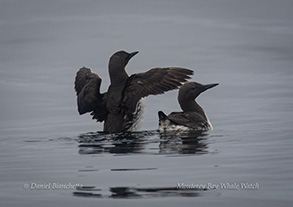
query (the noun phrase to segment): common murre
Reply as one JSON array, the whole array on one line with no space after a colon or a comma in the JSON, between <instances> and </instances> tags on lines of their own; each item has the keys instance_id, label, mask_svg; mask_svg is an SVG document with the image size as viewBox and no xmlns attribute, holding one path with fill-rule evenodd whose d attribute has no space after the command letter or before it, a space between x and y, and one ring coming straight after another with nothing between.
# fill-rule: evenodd
<instances>
[{"instance_id":1,"label":"common murre","mask_svg":"<svg viewBox=\"0 0 293 207\"><path fill-rule=\"evenodd\" d=\"M183 112L171 112L168 116L161 111L158 112L159 120L159 131L163 132L166 131L173 131L194 130L198 130L203 131L212 129L212 126L209 120L201 106L194 100L203 92L218 85L218 83L205 85L195 82L188 82L183 85L179 90L178 95L178 101Z\"/></svg>"},{"instance_id":2,"label":"common murre","mask_svg":"<svg viewBox=\"0 0 293 207\"><path fill-rule=\"evenodd\" d=\"M75 89L77 97L78 112L81 115L88 112L99 122L104 122L104 131L111 133L127 131L134 131L138 130L140 117L142 114L142 108L141 99L149 95L153 95L162 94L167 91L176 89L190 78L189 76L193 74L193 71L188 69L174 67L158 68L154 68L144 73L133 74L129 77L125 70L125 67L131 58L137 54L138 52L129 53L124 51L118 51L110 57L108 68L111 83L106 93L100 93L100 87L102 79L88 68L82 67L77 73L75 79Z\"/></svg>"}]
</instances>

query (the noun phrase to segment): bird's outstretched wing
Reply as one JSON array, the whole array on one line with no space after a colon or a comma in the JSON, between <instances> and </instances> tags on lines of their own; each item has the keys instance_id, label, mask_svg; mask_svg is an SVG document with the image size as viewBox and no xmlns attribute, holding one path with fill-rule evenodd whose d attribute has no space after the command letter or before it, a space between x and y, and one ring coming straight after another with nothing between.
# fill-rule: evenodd
<instances>
[{"instance_id":1,"label":"bird's outstretched wing","mask_svg":"<svg viewBox=\"0 0 293 207\"><path fill-rule=\"evenodd\" d=\"M97 119L97 121L104 121L107 115L106 108L105 93L103 94L100 93L101 78L96 74L91 72L92 71L88 68L82 67L77 73L75 79L75 89L77 97L78 112L81 115L88 112L92 112L91 115L93 115L93 119Z\"/></svg>"},{"instance_id":2,"label":"bird's outstretched wing","mask_svg":"<svg viewBox=\"0 0 293 207\"><path fill-rule=\"evenodd\" d=\"M167 68L155 68L148 71L144 73L140 73L130 76L128 80L124 89L123 102L123 107L125 107L127 112L133 113L135 110L137 102L142 98L150 95L154 95L161 94L167 91L171 90L176 89L189 79L191 74L192 76L194 71L183 68L169 67Z\"/></svg>"}]
</instances>

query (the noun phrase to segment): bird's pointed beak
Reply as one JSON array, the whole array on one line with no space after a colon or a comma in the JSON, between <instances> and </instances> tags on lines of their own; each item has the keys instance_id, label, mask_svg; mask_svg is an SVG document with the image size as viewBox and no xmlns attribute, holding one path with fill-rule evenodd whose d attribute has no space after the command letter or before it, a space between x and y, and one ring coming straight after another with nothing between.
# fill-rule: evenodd
<instances>
[{"instance_id":1,"label":"bird's pointed beak","mask_svg":"<svg viewBox=\"0 0 293 207\"><path fill-rule=\"evenodd\" d=\"M211 84L203 85L202 92L203 92L218 85L220 84L218 83L213 83L215 84Z\"/></svg>"},{"instance_id":2,"label":"bird's pointed beak","mask_svg":"<svg viewBox=\"0 0 293 207\"><path fill-rule=\"evenodd\" d=\"M129 53L129 55L127 57L127 61L128 61L134 56L140 52L136 51L135 52Z\"/></svg>"}]
</instances>

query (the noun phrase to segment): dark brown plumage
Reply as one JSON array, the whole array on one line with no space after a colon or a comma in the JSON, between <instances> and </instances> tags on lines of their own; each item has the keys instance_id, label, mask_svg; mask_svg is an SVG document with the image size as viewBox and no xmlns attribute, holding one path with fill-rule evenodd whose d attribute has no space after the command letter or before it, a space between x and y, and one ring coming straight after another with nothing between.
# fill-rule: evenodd
<instances>
[{"instance_id":1,"label":"dark brown plumage","mask_svg":"<svg viewBox=\"0 0 293 207\"><path fill-rule=\"evenodd\" d=\"M75 88L77 96L78 111L81 115L90 111L94 118L101 122L104 121L104 131L109 132L117 132L133 130L133 126L137 120L138 113L137 109L141 98L151 95L161 94L167 91L175 89L188 79L194 73L191 70L182 68L155 68L143 73L134 74L129 77L125 71L125 67L131 58L139 52L128 53L124 51L119 51L110 57L109 66L109 72L111 83L106 93L100 93L101 78L97 74L92 73L90 69L83 67L77 72L75 80Z\"/></svg>"},{"instance_id":2,"label":"dark brown plumage","mask_svg":"<svg viewBox=\"0 0 293 207\"><path fill-rule=\"evenodd\" d=\"M77 96L77 101L79 114L81 115L88 112L92 112L91 114L93 115L93 119L96 119L101 122L105 120L107 114L105 108L106 108L105 93L103 94L100 93L101 78L96 74L92 73L90 69L83 67L77 72L75 80L75 89Z\"/></svg>"},{"instance_id":3,"label":"dark brown plumage","mask_svg":"<svg viewBox=\"0 0 293 207\"><path fill-rule=\"evenodd\" d=\"M123 92L123 102L126 107L130 112L134 110L136 104L140 99L149 95L155 95L162 94L167 91L175 89L182 85L181 82L185 82L189 77L192 73L192 71L187 69L181 68L173 68L155 68L148 71L144 73L140 73L130 76L126 84L125 90Z\"/></svg>"},{"instance_id":4,"label":"dark brown plumage","mask_svg":"<svg viewBox=\"0 0 293 207\"><path fill-rule=\"evenodd\" d=\"M177 131L186 130L208 130L213 128L207 117L203 109L195 100L201 93L205 91L218 85L218 83L214 84L203 85L199 83L193 82L188 82L183 85L179 90L178 95L178 101L183 112L172 112L167 116L161 111L158 112L159 120L159 131L169 131L173 130Z\"/></svg>"}]
</instances>

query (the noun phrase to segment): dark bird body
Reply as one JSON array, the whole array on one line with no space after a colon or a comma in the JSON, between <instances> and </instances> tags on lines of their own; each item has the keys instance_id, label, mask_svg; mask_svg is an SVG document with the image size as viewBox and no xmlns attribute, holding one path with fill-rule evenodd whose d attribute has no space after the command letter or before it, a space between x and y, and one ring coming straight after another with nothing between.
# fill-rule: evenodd
<instances>
[{"instance_id":1,"label":"dark bird body","mask_svg":"<svg viewBox=\"0 0 293 207\"><path fill-rule=\"evenodd\" d=\"M103 93L100 92L101 79L97 74L92 73L90 69L83 67L77 72L75 80L75 89L77 96L77 100L78 110L80 115L85 113L90 112L94 119L100 122L104 122L104 131L112 133L116 132L131 131L137 130L138 122L143 112L143 108L141 103L141 99L149 95L154 95L161 94L167 91L175 89L182 85L181 83L186 81L194 72L190 70L182 68L155 68L143 73L134 74L129 77L125 70L125 67L131 58L139 52L128 53L124 51L119 51L112 55L109 61L109 67L110 85L107 92Z\"/></svg>"},{"instance_id":2,"label":"dark bird body","mask_svg":"<svg viewBox=\"0 0 293 207\"><path fill-rule=\"evenodd\" d=\"M170 131L175 130L173 131L190 130L198 130L203 131L212 129L212 126L202 107L198 104L195 100L201 93L209 89L218 85L219 84L212 84L204 85L194 82L188 82L183 85L179 90L178 97L178 101L183 112L172 112L167 116L161 111L158 112L159 120L159 131Z\"/></svg>"}]
</instances>

